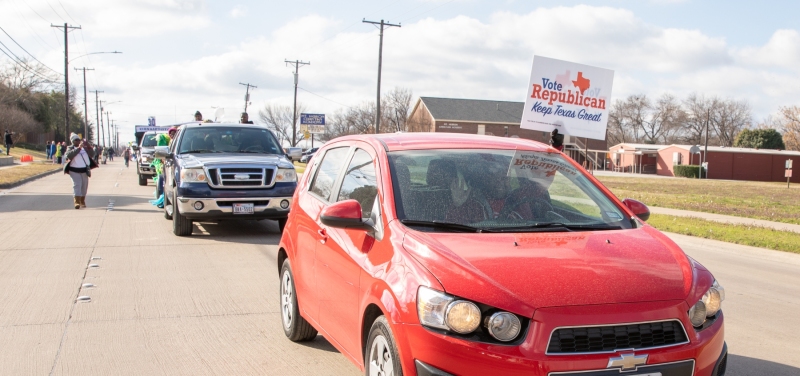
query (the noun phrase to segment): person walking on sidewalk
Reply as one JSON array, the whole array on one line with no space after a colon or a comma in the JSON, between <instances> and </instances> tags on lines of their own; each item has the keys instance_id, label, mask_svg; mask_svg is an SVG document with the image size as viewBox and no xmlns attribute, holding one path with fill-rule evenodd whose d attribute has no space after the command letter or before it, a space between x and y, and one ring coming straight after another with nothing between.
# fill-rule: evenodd
<instances>
[{"instance_id":1,"label":"person walking on sidewalk","mask_svg":"<svg viewBox=\"0 0 800 376\"><path fill-rule=\"evenodd\" d=\"M131 156L131 152L130 148L125 148L124 153L123 151L123 156L126 168L127 167L129 167L129 161Z\"/></svg>"},{"instance_id":2,"label":"person walking on sidewalk","mask_svg":"<svg viewBox=\"0 0 800 376\"><path fill-rule=\"evenodd\" d=\"M56 163L60 165L62 162L62 157L65 150L63 146L64 142L61 142L56 145L54 159L54 163Z\"/></svg>"},{"instance_id":3,"label":"person walking on sidewalk","mask_svg":"<svg viewBox=\"0 0 800 376\"><path fill-rule=\"evenodd\" d=\"M115 153L115 151L113 147L109 147L108 149L107 147L108 152L108 156L109 160L113 162L113 158Z\"/></svg>"},{"instance_id":4,"label":"person walking on sidewalk","mask_svg":"<svg viewBox=\"0 0 800 376\"><path fill-rule=\"evenodd\" d=\"M13 145L13 140L12 138L13 132L9 132L8 128L7 130L6 128L4 136L4 141L6 148L6 154L9 155L10 151L10 149Z\"/></svg>"},{"instance_id":5,"label":"person walking on sidewalk","mask_svg":"<svg viewBox=\"0 0 800 376\"><path fill-rule=\"evenodd\" d=\"M85 199L88 189L89 178L91 174L92 161L94 156L94 151L89 143L81 140L79 136L73 133L70 137L72 144L67 148L66 155L66 163L63 171L68 174L73 182L74 208L78 209L82 207L86 207Z\"/></svg>"},{"instance_id":6,"label":"person walking on sidewalk","mask_svg":"<svg viewBox=\"0 0 800 376\"><path fill-rule=\"evenodd\" d=\"M45 149L46 153L46 158L47 160L51 160L52 158L51 149L51 141L48 141L47 140Z\"/></svg>"}]
</instances>

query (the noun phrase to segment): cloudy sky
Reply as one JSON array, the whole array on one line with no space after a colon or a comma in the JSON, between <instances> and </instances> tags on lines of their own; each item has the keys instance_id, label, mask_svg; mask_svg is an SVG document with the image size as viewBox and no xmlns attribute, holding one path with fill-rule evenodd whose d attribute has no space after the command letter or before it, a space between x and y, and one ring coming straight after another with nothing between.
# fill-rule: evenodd
<instances>
[{"instance_id":1,"label":"cloudy sky","mask_svg":"<svg viewBox=\"0 0 800 376\"><path fill-rule=\"evenodd\" d=\"M681 97L692 92L748 100L758 121L785 105L800 104L800 23L796 22L800 2L664 0L549 1L521 0L296 0L292 1L120 0L0 0L0 26L34 57L55 70L63 73L63 33L49 24L81 25L82 29L69 33L71 67L96 68L87 74L87 90L100 90L112 117L123 127L122 139L132 138L133 125L146 123L147 116L155 116L160 125L190 120L196 109L211 116L217 107L225 110L227 120L236 120L243 108L245 88L240 82L258 86L251 93L250 117L257 121L257 110L267 104L291 105L293 92L292 69L283 60L303 60L312 64L301 68L298 98L311 112L328 113L374 99L377 71L378 30L361 19L401 22L403 28L388 28L384 38L383 88L406 87L416 96L429 96L524 101L534 54L615 70L614 99L641 92L655 97L667 91ZM70 83L83 95L82 73L70 69ZM29 55L0 32L0 40L20 57ZM122 55L83 54L119 50ZM90 117L95 118L94 98L90 98Z\"/></svg>"}]
</instances>

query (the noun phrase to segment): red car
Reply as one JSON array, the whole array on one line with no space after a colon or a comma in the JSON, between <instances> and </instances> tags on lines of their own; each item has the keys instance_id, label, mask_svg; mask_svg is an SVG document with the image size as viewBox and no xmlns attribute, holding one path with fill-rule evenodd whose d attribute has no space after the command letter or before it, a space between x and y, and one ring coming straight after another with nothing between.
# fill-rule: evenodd
<instances>
[{"instance_id":1,"label":"red car","mask_svg":"<svg viewBox=\"0 0 800 376\"><path fill-rule=\"evenodd\" d=\"M311 340L319 333L369 375L556 375L719 376L725 373L727 358L721 307L725 292L707 269L686 255L672 240L644 222L650 214L646 206L634 200L621 201L567 156L546 145L526 140L476 135L415 133L349 136L333 140L320 149L299 182L278 253L282 318L285 333L291 341Z\"/></svg>"}]
</instances>

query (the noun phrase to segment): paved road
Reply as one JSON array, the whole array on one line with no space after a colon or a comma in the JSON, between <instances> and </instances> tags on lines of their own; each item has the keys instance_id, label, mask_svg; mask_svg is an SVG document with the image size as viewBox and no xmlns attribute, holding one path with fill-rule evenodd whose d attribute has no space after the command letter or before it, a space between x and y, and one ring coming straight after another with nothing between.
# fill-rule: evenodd
<instances>
[{"instance_id":1,"label":"paved road","mask_svg":"<svg viewBox=\"0 0 800 376\"><path fill-rule=\"evenodd\" d=\"M280 328L276 263L277 225L273 222L228 222L198 225L192 238L176 238L160 212L148 203L154 187L138 187L133 169L125 169L119 160L96 170L89 187L88 209L71 209L71 181L59 173L9 191L0 191L0 344L0 375L355 375L360 373L322 337L302 346L286 340ZM800 256L674 235L675 239L693 256L713 270L727 290L726 312L728 344L732 354L729 375L800 375L800 358L795 331L800 329ZM77 296L91 296L90 303L76 303ZM81 287L88 282L95 287Z\"/></svg>"}]
</instances>

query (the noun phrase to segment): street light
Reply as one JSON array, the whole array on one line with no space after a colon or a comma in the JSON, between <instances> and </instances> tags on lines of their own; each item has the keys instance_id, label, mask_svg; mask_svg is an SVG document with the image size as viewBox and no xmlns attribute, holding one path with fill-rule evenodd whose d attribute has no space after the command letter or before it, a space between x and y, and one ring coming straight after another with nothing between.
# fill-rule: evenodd
<instances>
[{"instance_id":1,"label":"street light","mask_svg":"<svg viewBox=\"0 0 800 376\"><path fill-rule=\"evenodd\" d=\"M100 54L122 54L122 52L118 51L112 51L108 52L94 52L82 55L69 60L69 62L71 62L79 58L91 55Z\"/></svg>"}]
</instances>

